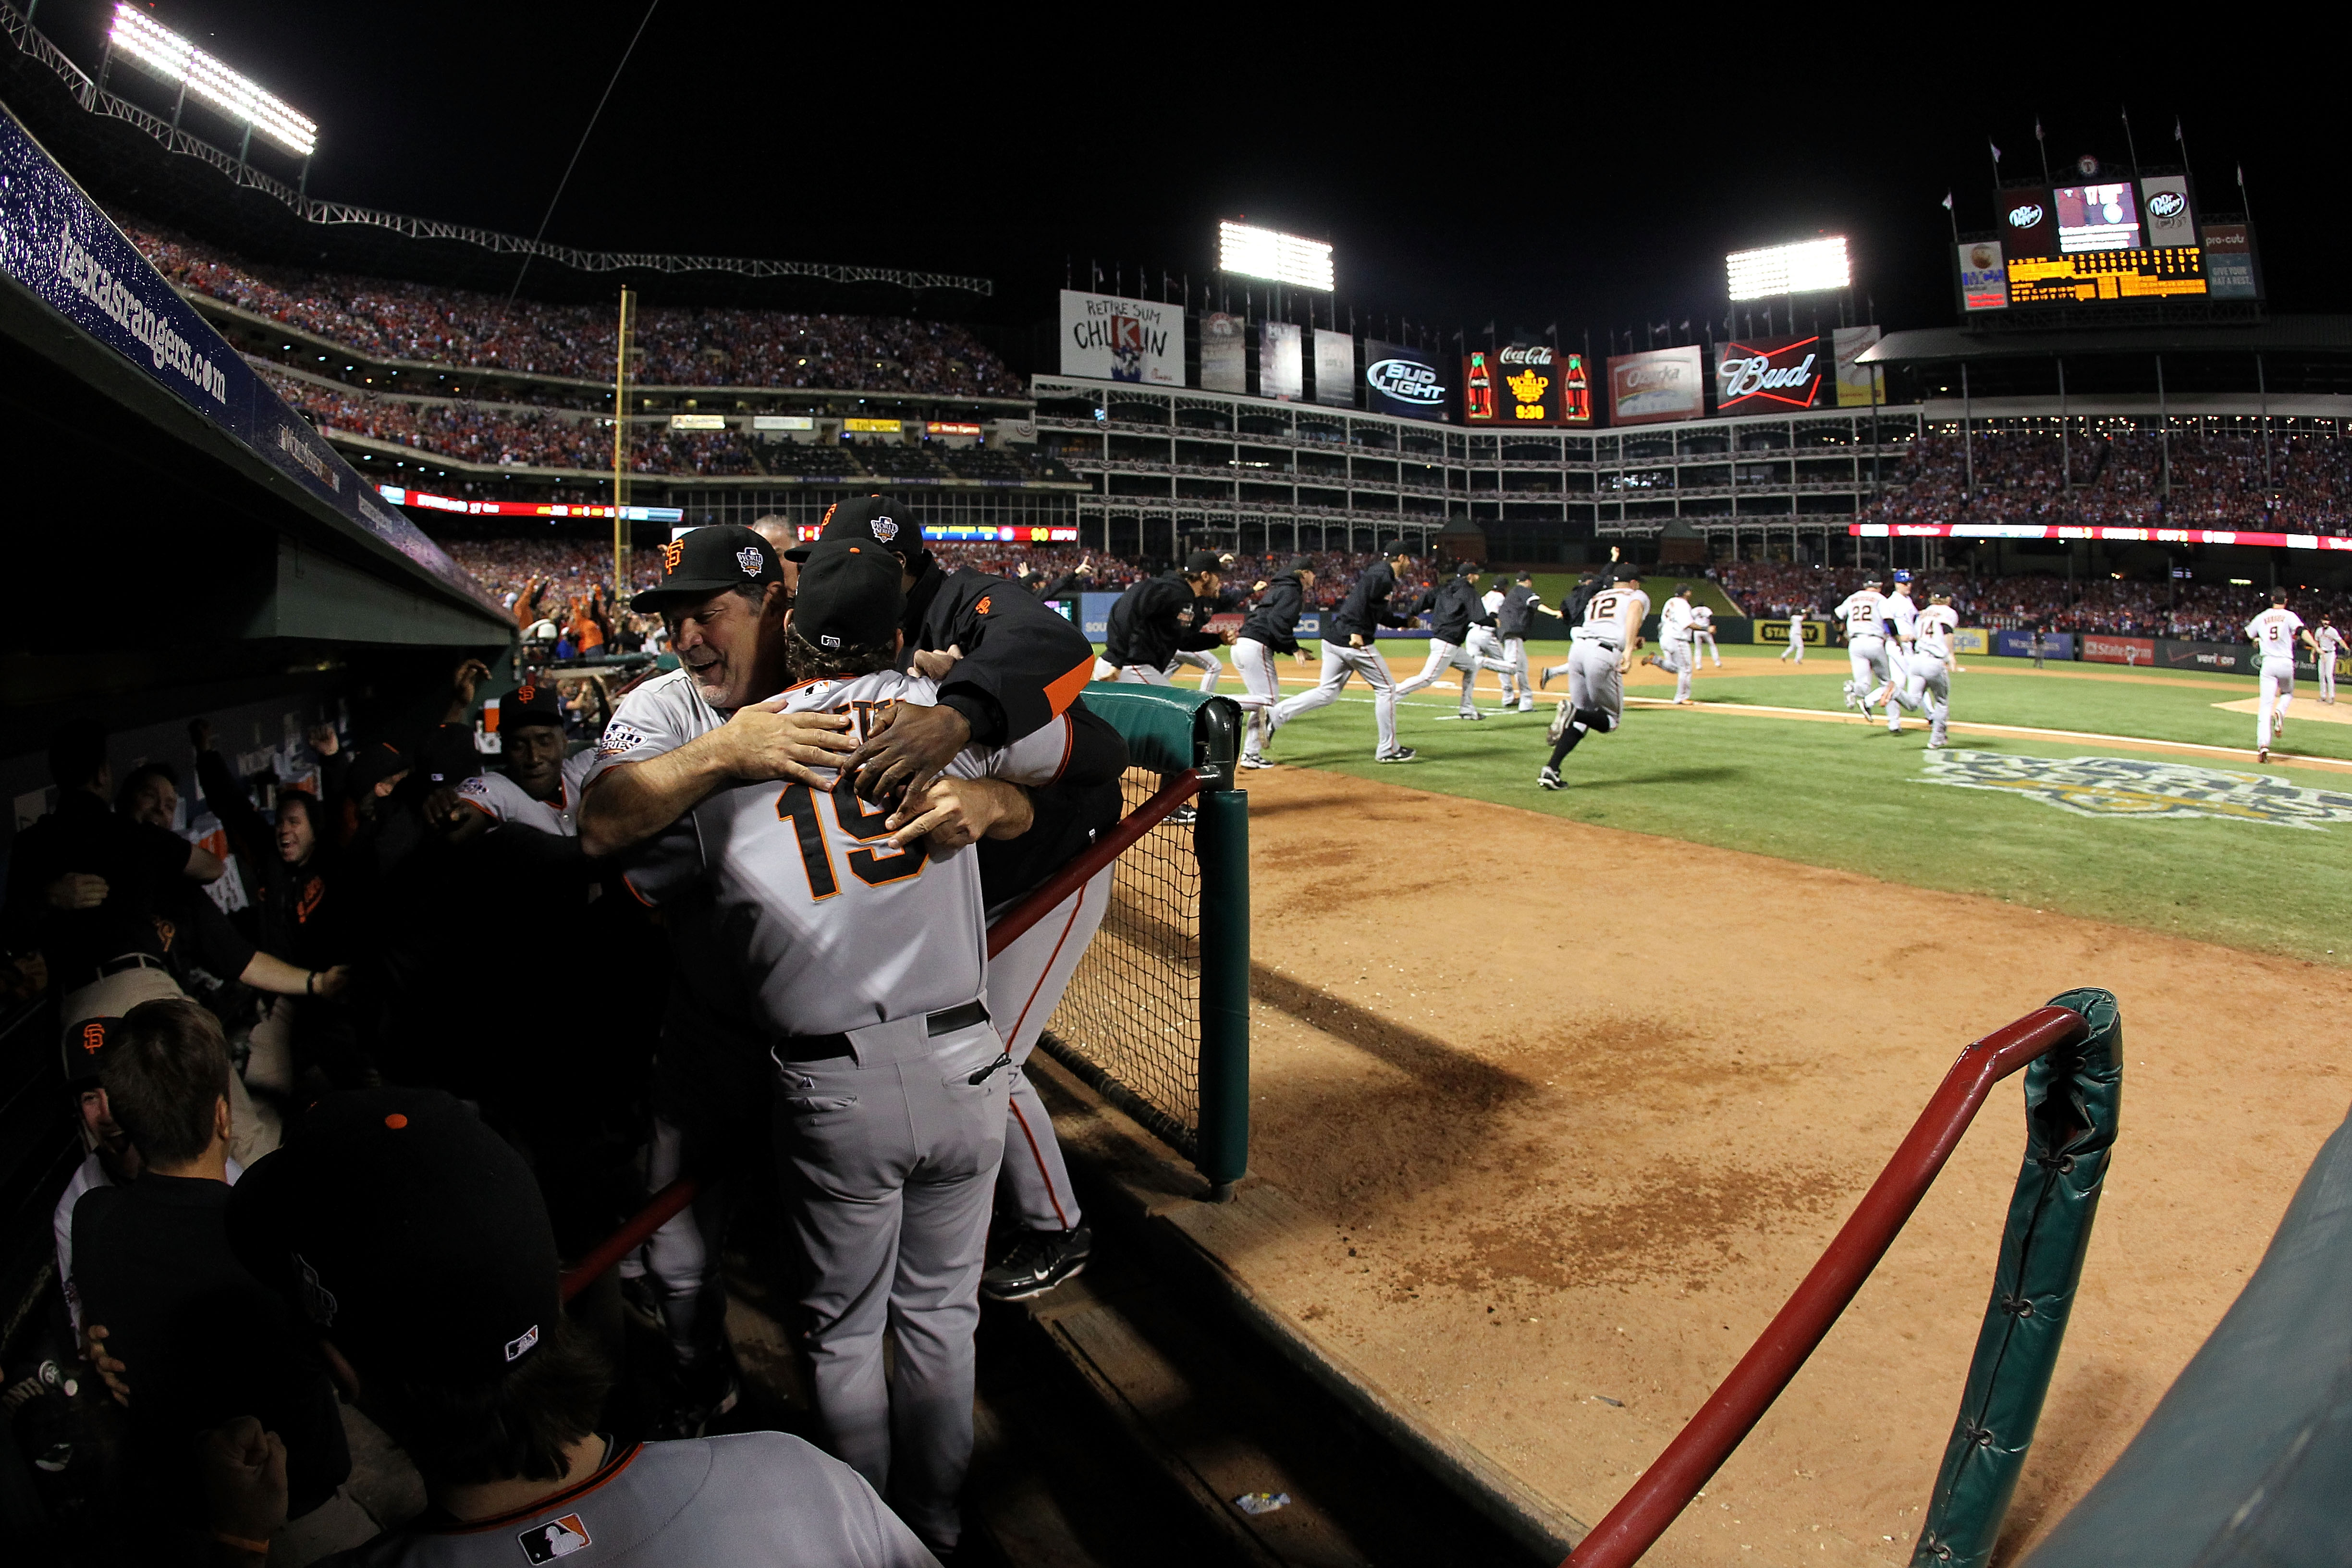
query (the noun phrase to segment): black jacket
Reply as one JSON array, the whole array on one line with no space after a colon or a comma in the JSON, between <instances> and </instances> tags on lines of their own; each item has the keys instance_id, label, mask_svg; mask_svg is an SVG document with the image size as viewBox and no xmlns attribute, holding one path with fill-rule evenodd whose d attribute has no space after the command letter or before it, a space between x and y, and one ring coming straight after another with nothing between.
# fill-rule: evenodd
<instances>
[{"instance_id":1,"label":"black jacket","mask_svg":"<svg viewBox=\"0 0 2352 1568\"><path fill-rule=\"evenodd\" d=\"M1217 646L1221 639L1196 626L1198 605L1192 588L1179 571L1172 570L1130 586L1112 608L1107 621L1104 658L1115 667L1165 668L1177 651Z\"/></svg>"},{"instance_id":2,"label":"black jacket","mask_svg":"<svg viewBox=\"0 0 2352 1568\"><path fill-rule=\"evenodd\" d=\"M1514 584L1505 590L1504 602L1499 616L1500 634L1507 638L1528 637L1532 613L1531 607L1539 601L1539 596L1532 587L1523 584Z\"/></svg>"},{"instance_id":3,"label":"black jacket","mask_svg":"<svg viewBox=\"0 0 2352 1568\"><path fill-rule=\"evenodd\" d=\"M1465 642L1469 626L1485 618L1482 591L1474 578L1454 577L1423 593L1415 603L1415 614L1426 608L1433 615L1432 637L1458 646Z\"/></svg>"},{"instance_id":4,"label":"black jacket","mask_svg":"<svg viewBox=\"0 0 2352 1568\"><path fill-rule=\"evenodd\" d=\"M1057 782L1031 789L1035 821L1028 832L1010 840L984 839L976 847L985 907L992 924L1004 910L1045 882L1118 821L1123 810L1122 779L1129 762L1125 743L1115 728L1087 710L1082 699L1073 702L1067 713L1073 728L1071 753Z\"/></svg>"},{"instance_id":5,"label":"black jacket","mask_svg":"<svg viewBox=\"0 0 2352 1568\"><path fill-rule=\"evenodd\" d=\"M89 789L61 789L58 807L18 835L9 861L5 919L6 946L15 950L38 945L47 958L52 987L60 994L91 983L99 966L124 954L142 953L159 958L164 953L154 922L160 903L184 877L194 847L170 831L119 815ZM47 889L58 877L78 872L102 877L108 887L106 898L91 910L60 910L48 905Z\"/></svg>"},{"instance_id":6,"label":"black jacket","mask_svg":"<svg viewBox=\"0 0 2352 1568\"><path fill-rule=\"evenodd\" d=\"M1408 617L1391 612L1389 601L1397 585L1395 575L1387 561L1378 561L1365 570L1333 616L1333 632L1343 640L1351 636L1362 636L1369 643L1381 626L1402 626Z\"/></svg>"},{"instance_id":7,"label":"black jacket","mask_svg":"<svg viewBox=\"0 0 2352 1568\"><path fill-rule=\"evenodd\" d=\"M1012 581L966 569L945 572L929 559L908 595L902 627L907 634L906 653L961 647L962 657L940 685L940 703L963 714L971 727L971 743L1000 746L1023 739L1062 712L1092 677L1093 645L1076 626Z\"/></svg>"},{"instance_id":8,"label":"black jacket","mask_svg":"<svg viewBox=\"0 0 2352 1568\"><path fill-rule=\"evenodd\" d=\"M1244 622L1240 636L1258 641L1277 653L1297 652L1296 626L1305 608L1305 590L1297 573L1286 573L1273 578Z\"/></svg>"}]
</instances>

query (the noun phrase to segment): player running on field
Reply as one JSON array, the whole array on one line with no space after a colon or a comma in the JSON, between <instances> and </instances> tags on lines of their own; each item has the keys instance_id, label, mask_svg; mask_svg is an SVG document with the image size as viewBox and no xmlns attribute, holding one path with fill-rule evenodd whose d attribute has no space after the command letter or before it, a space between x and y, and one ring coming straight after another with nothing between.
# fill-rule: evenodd
<instances>
[{"instance_id":1,"label":"player running on field","mask_svg":"<svg viewBox=\"0 0 2352 1568\"><path fill-rule=\"evenodd\" d=\"M1912 596L1911 574L1906 570L1896 570L1892 592L1881 601L1886 671L1885 683L1863 699L1863 710L1885 702L1890 732L1900 732L1900 716L1893 702L1894 695L1906 685L1910 647L1914 638L1917 607Z\"/></svg>"},{"instance_id":2,"label":"player running on field","mask_svg":"<svg viewBox=\"0 0 2352 1568\"><path fill-rule=\"evenodd\" d=\"M1270 579L1234 644L1234 660L1249 696L1241 767L1258 769L1271 766L1263 754L1265 740L1273 728L1267 710L1281 700L1276 655L1289 652L1303 665L1309 657L1296 638L1296 628L1315 580L1313 571L1295 560Z\"/></svg>"},{"instance_id":3,"label":"player running on field","mask_svg":"<svg viewBox=\"0 0 2352 1568\"><path fill-rule=\"evenodd\" d=\"M1316 689L1286 699L1270 710L1265 739L1293 719L1335 700L1354 675L1361 675L1373 691L1378 744L1374 760L1384 763L1411 763L1417 755L1415 749L1398 745L1395 733L1396 686L1377 647L1377 632L1381 626L1402 626L1407 617L1391 611L1389 601L1397 585L1396 571L1410 562L1401 538L1383 542L1381 559L1364 571L1331 620L1331 632L1321 639L1321 678Z\"/></svg>"},{"instance_id":4,"label":"player running on field","mask_svg":"<svg viewBox=\"0 0 2352 1568\"><path fill-rule=\"evenodd\" d=\"M1791 613L1789 618L1788 646L1780 657L1781 661L1791 661L1798 666L1804 662L1804 631L1808 618L1801 608Z\"/></svg>"},{"instance_id":5,"label":"player running on field","mask_svg":"<svg viewBox=\"0 0 2352 1568\"><path fill-rule=\"evenodd\" d=\"M1930 724L1929 749L1941 749L1946 743L1954 637L1958 625L1958 615L1951 607L1948 593L1932 594L1930 605L1915 616L1913 647L1905 663L1906 676L1901 689L1889 694L1887 709L1890 733L1899 732L1899 705L1915 712L1925 710Z\"/></svg>"},{"instance_id":6,"label":"player running on field","mask_svg":"<svg viewBox=\"0 0 2352 1568\"><path fill-rule=\"evenodd\" d=\"M1216 646L1196 647L1180 647L1166 669L1172 682L1180 667L1191 667L1201 670L1197 689L1204 694L1214 694L1225 667ZM1229 552L1218 556L1218 577L1216 584L1195 596L1192 624L1193 631L1205 634L1223 608L1220 595L1223 574L1231 570L1236 558Z\"/></svg>"},{"instance_id":7,"label":"player running on field","mask_svg":"<svg viewBox=\"0 0 2352 1568\"><path fill-rule=\"evenodd\" d=\"M2321 703L2331 706L2335 704L2336 667L2337 660L2352 645L2342 631L2334 626L2331 615L2323 615L2315 630L2311 634Z\"/></svg>"},{"instance_id":8,"label":"player running on field","mask_svg":"<svg viewBox=\"0 0 2352 1568\"><path fill-rule=\"evenodd\" d=\"M2315 649L2316 643L2300 617L2286 606L2287 590L2283 586L2271 589L2271 607L2256 615L2246 626L2246 634L2255 645L2259 660L2260 691L2257 733L2259 761L2267 761L2274 740L2283 738L2284 725L2294 691L2295 648L2298 641Z\"/></svg>"},{"instance_id":9,"label":"player running on field","mask_svg":"<svg viewBox=\"0 0 2352 1568\"><path fill-rule=\"evenodd\" d=\"M1868 694L1887 679L1883 618L1885 596L1880 593L1881 579L1873 576L1866 578L1863 587L1843 600L1832 613L1845 628L1851 673L1843 689L1846 705L1868 717Z\"/></svg>"},{"instance_id":10,"label":"player running on field","mask_svg":"<svg viewBox=\"0 0 2352 1568\"><path fill-rule=\"evenodd\" d=\"M1181 567L1142 581L1129 588L1113 606L1107 619L1103 660L1111 667L1118 682L1172 685L1168 673L1180 653L1214 648L1232 638L1208 630L1199 610L1203 599L1213 605L1221 582L1218 557L1211 552L1194 551Z\"/></svg>"},{"instance_id":11,"label":"player running on field","mask_svg":"<svg viewBox=\"0 0 2352 1568\"><path fill-rule=\"evenodd\" d=\"M1458 567L1456 575L1422 593L1406 613L1410 616L1427 611L1432 615L1431 640L1423 670L1395 687L1400 699L1433 684L1450 668L1460 670L1459 718L1475 721L1485 717L1474 704L1474 683L1481 668L1505 673L1509 668L1499 657L1498 645L1495 658L1482 655L1468 646L1476 622L1486 612L1473 567Z\"/></svg>"},{"instance_id":12,"label":"player running on field","mask_svg":"<svg viewBox=\"0 0 2352 1568\"><path fill-rule=\"evenodd\" d=\"M1570 695L1559 708L1547 733L1554 749L1536 782L1547 791L1562 788L1559 765L1591 730L1613 731L1622 716L1622 680L1631 665L1632 649L1650 606L1637 568L1626 564L1616 569L1614 584L1589 600L1583 623L1572 629L1569 666Z\"/></svg>"},{"instance_id":13,"label":"player running on field","mask_svg":"<svg viewBox=\"0 0 2352 1568\"><path fill-rule=\"evenodd\" d=\"M1496 612L1506 661L1512 666L1512 673L1504 677L1507 704L1515 687L1517 711L1528 712L1533 709L1533 692L1529 685L1529 667L1525 646L1534 613L1554 614L1532 586L1532 574L1522 571L1512 584L1503 589Z\"/></svg>"},{"instance_id":14,"label":"player running on field","mask_svg":"<svg viewBox=\"0 0 2352 1568\"><path fill-rule=\"evenodd\" d=\"M1692 642L1693 608L1688 584L1681 584L1660 609L1659 654L1643 658L1643 662L1672 673L1676 677L1675 704L1690 702L1694 660Z\"/></svg>"}]
</instances>

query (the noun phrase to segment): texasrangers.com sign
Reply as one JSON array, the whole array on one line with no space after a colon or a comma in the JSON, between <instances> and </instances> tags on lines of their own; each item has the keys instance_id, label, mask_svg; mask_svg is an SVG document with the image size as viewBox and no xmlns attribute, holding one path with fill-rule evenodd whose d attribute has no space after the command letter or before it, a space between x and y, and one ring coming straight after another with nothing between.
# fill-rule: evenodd
<instances>
[{"instance_id":1,"label":"texasrangers.com sign","mask_svg":"<svg viewBox=\"0 0 2352 1568\"><path fill-rule=\"evenodd\" d=\"M1816 407L1826 382L1822 339L1817 336L1734 340L1718 351L1716 366L1717 408L1719 415L1765 413Z\"/></svg>"}]
</instances>

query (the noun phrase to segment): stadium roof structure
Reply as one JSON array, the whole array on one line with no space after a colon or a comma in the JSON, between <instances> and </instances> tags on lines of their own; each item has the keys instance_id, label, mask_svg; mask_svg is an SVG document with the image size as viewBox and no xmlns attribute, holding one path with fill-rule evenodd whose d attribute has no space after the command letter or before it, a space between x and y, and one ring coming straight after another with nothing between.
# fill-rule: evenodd
<instances>
[{"instance_id":1,"label":"stadium roof structure","mask_svg":"<svg viewBox=\"0 0 2352 1568\"><path fill-rule=\"evenodd\" d=\"M2308 315L2237 321L2187 321L2083 328L2010 328L1995 331L1975 331L1951 326L1892 331L1859 356L1861 363L1907 364L2115 354L2256 353L2352 353L2352 316Z\"/></svg>"},{"instance_id":2,"label":"stadium roof structure","mask_svg":"<svg viewBox=\"0 0 2352 1568\"><path fill-rule=\"evenodd\" d=\"M5 82L7 104L84 183L142 202L143 211L192 226L221 227L225 216L248 248L257 241L280 254L268 259L401 276L432 272L435 281L504 290L525 258L562 268L601 294L611 279L700 275L758 283L877 286L917 292L945 290L987 298L995 292L989 278L888 267L638 251L595 250L319 198L102 87L29 22L17 7L0 0L0 30L13 47L0 48L0 82ZM534 293L562 288L561 274L541 279Z\"/></svg>"}]
</instances>

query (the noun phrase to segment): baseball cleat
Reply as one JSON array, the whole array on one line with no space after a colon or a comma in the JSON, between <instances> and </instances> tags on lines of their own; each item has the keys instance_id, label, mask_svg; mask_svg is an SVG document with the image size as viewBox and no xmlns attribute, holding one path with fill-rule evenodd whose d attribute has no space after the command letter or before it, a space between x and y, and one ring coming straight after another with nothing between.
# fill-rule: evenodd
<instances>
[{"instance_id":1,"label":"baseball cleat","mask_svg":"<svg viewBox=\"0 0 2352 1568\"><path fill-rule=\"evenodd\" d=\"M1272 763L1261 756L1244 756L1239 760L1238 766L1244 769L1255 770L1270 768L1274 766Z\"/></svg>"},{"instance_id":2,"label":"baseball cleat","mask_svg":"<svg viewBox=\"0 0 2352 1568\"><path fill-rule=\"evenodd\" d=\"M1091 1227L1083 1223L1066 1232L1030 1231L1016 1240L1000 1261L982 1274L981 1291L991 1299L1001 1301L1017 1301L1041 1295L1083 1271L1090 1255Z\"/></svg>"},{"instance_id":3,"label":"baseball cleat","mask_svg":"<svg viewBox=\"0 0 2352 1568\"><path fill-rule=\"evenodd\" d=\"M1399 745L1388 751L1376 753L1376 762L1390 763L1412 763L1418 755L1416 749Z\"/></svg>"},{"instance_id":4,"label":"baseball cleat","mask_svg":"<svg viewBox=\"0 0 2352 1568\"><path fill-rule=\"evenodd\" d=\"M1556 706L1556 711L1548 727L1547 739L1556 743L1565 733L1571 717L1570 702L1564 701Z\"/></svg>"},{"instance_id":5,"label":"baseball cleat","mask_svg":"<svg viewBox=\"0 0 2352 1568\"><path fill-rule=\"evenodd\" d=\"M1927 743L1927 749L1936 750L1947 748L1948 742L1943 737L1931 737Z\"/></svg>"},{"instance_id":6,"label":"baseball cleat","mask_svg":"<svg viewBox=\"0 0 2352 1568\"><path fill-rule=\"evenodd\" d=\"M1560 776L1556 770L1549 766L1546 766L1539 771L1537 780L1538 786L1547 790L1558 790L1563 787Z\"/></svg>"},{"instance_id":7,"label":"baseball cleat","mask_svg":"<svg viewBox=\"0 0 2352 1568\"><path fill-rule=\"evenodd\" d=\"M2270 756L2270 748L2265 746L2258 749L2258 763L2268 763Z\"/></svg>"},{"instance_id":8,"label":"baseball cleat","mask_svg":"<svg viewBox=\"0 0 2352 1568\"><path fill-rule=\"evenodd\" d=\"M1850 710L1856 709L1859 705L1857 701L1858 692L1853 683L1849 680L1843 683L1842 689L1845 706ZM1866 712L1866 709L1862 710Z\"/></svg>"},{"instance_id":9,"label":"baseball cleat","mask_svg":"<svg viewBox=\"0 0 2352 1568\"><path fill-rule=\"evenodd\" d=\"M1552 677L1552 670L1548 668L1538 671L1538 690L1548 689L1549 680Z\"/></svg>"},{"instance_id":10,"label":"baseball cleat","mask_svg":"<svg viewBox=\"0 0 2352 1568\"><path fill-rule=\"evenodd\" d=\"M1517 703L1515 710L1521 713L1531 712L1535 707L1531 698L1522 697Z\"/></svg>"},{"instance_id":11,"label":"baseball cleat","mask_svg":"<svg viewBox=\"0 0 2352 1568\"><path fill-rule=\"evenodd\" d=\"M1483 711L1473 710L1464 710L1459 712L1457 717L1463 720L1482 721L1486 716Z\"/></svg>"}]
</instances>

